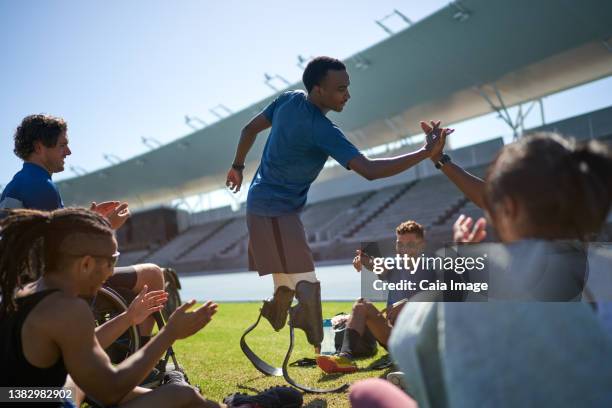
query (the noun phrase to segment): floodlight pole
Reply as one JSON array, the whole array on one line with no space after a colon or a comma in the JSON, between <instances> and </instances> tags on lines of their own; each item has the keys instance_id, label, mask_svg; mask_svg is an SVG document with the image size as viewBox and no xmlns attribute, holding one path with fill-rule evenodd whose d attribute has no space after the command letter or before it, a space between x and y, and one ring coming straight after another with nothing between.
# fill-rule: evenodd
<instances>
[{"instance_id":1,"label":"floodlight pole","mask_svg":"<svg viewBox=\"0 0 612 408\"><path fill-rule=\"evenodd\" d=\"M222 119L232 114L233 112L223 104L218 104L218 105L208 110L215 116L220 119ZM220 111L224 113L219 113Z\"/></svg>"},{"instance_id":2,"label":"floodlight pole","mask_svg":"<svg viewBox=\"0 0 612 408\"><path fill-rule=\"evenodd\" d=\"M152 150L162 146L162 143L156 139L149 137L142 136L141 138L141 142L147 147Z\"/></svg>"},{"instance_id":3,"label":"floodlight pole","mask_svg":"<svg viewBox=\"0 0 612 408\"><path fill-rule=\"evenodd\" d=\"M517 140L524 131L524 123L526 118L536 104L540 104L540 113L543 125L545 124L544 109L542 98L531 102L526 111L523 111L523 103L519 103L517 113L515 119L511 118L508 108L504 102L500 92L495 83L491 84L496 96L498 104L494 103L481 86L475 87L480 94L487 102L492 109L497 113L499 118L503 120L512 130L513 134L513 140Z\"/></svg>"},{"instance_id":4,"label":"floodlight pole","mask_svg":"<svg viewBox=\"0 0 612 408\"><path fill-rule=\"evenodd\" d=\"M198 130L201 128L193 124L193 122L197 122L201 124L203 126L201 127L206 127L207 123L198 117L197 116L193 116L185 115L185 124L194 130Z\"/></svg>"},{"instance_id":5,"label":"floodlight pole","mask_svg":"<svg viewBox=\"0 0 612 408\"><path fill-rule=\"evenodd\" d=\"M285 78L277 74L275 75L271 75L267 73L264 73L264 79L265 77L264 83L269 87L276 92L277 92L281 89L276 88L272 83L272 80L277 79L281 81L288 87L291 85Z\"/></svg>"},{"instance_id":6,"label":"floodlight pole","mask_svg":"<svg viewBox=\"0 0 612 408\"><path fill-rule=\"evenodd\" d=\"M103 154L103 158L112 165L114 165L118 164L122 162L122 159L116 155L112 154L105 154L107 153Z\"/></svg>"},{"instance_id":7,"label":"floodlight pole","mask_svg":"<svg viewBox=\"0 0 612 408\"><path fill-rule=\"evenodd\" d=\"M399 17L410 27L413 23L408 17L396 9L394 9L392 13L386 16L385 16L379 20L375 20L375 23L383 29L386 33L390 35L394 35L396 33L383 23L385 22L384 21L394 16L395 15Z\"/></svg>"}]
</instances>

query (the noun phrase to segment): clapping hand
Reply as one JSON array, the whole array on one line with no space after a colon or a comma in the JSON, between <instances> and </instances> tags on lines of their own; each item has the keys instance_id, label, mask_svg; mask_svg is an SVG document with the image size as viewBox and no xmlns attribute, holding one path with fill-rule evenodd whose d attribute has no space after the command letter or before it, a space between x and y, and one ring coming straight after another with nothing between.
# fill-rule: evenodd
<instances>
[{"instance_id":1,"label":"clapping hand","mask_svg":"<svg viewBox=\"0 0 612 408\"><path fill-rule=\"evenodd\" d=\"M210 301L207 302L194 311L190 312L188 311L196 303L194 299L177 308L170 317L166 326L166 329L170 331L175 339L181 339L186 338L196 333L212 320L212 316L216 313L218 305Z\"/></svg>"},{"instance_id":2,"label":"clapping hand","mask_svg":"<svg viewBox=\"0 0 612 408\"><path fill-rule=\"evenodd\" d=\"M148 292L148 288L146 284L141 291L134 299L128 307L127 313L133 325L137 325L141 323L152 314L163 309L164 305L168 299L168 295L165 291L161 290Z\"/></svg>"},{"instance_id":3,"label":"clapping hand","mask_svg":"<svg viewBox=\"0 0 612 408\"><path fill-rule=\"evenodd\" d=\"M90 208L91 211L95 211L104 216L108 219L110 223L112 228L116 230L122 226L130 215L130 213L127 202L121 203L118 201L107 201L96 205L96 202L92 202Z\"/></svg>"},{"instance_id":4,"label":"clapping hand","mask_svg":"<svg viewBox=\"0 0 612 408\"><path fill-rule=\"evenodd\" d=\"M486 236L486 227L487 223L485 218L478 219L474 225L473 218L461 214L453 226L453 238L455 243L477 243L482 241Z\"/></svg>"}]
</instances>

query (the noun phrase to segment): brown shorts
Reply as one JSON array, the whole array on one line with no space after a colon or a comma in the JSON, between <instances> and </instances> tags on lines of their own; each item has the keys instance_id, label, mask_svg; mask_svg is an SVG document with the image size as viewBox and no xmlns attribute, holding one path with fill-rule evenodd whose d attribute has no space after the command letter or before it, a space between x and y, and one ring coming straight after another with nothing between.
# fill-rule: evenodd
<instances>
[{"instance_id":1,"label":"brown shorts","mask_svg":"<svg viewBox=\"0 0 612 408\"><path fill-rule=\"evenodd\" d=\"M314 264L312 254L308 244L303 225L298 214L293 214L275 217L266 217L247 213L247 223L249 234L249 270L257 270L260 276L275 273L283 273L288 274L309 272L314 271Z\"/></svg>"},{"instance_id":2,"label":"brown shorts","mask_svg":"<svg viewBox=\"0 0 612 408\"><path fill-rule=\"evenodd\" d=\"M122 288L126 289L131 290L136 286L137 280L137 274L136 269L132 266L128 266L126 267L115 267L113 274L110 278L107 279L106 284L112 288Z\"/></svg>"}]
</instances>

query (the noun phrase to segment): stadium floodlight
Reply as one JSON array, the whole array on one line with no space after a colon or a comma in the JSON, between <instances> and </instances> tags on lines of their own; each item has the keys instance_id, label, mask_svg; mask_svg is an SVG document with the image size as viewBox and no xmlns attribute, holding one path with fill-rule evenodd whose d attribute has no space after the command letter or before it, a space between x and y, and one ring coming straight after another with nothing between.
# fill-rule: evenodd
<instances>
[{"instance_id":1,"label":"stadium floodlight","mask_svg":"<svg viewBox=\"0 0 612 408\"><path fill-rule=\"evenodd\" d=\"M297 56L298 61L297 66L301 69L305 69L305 65L311 60L314 58L312 56L308 58L303 57L301 54Z\"/></svg>"},{"instance_id":2,"label":"stadium floodlight","mask_svg":"<svg viewBox=\"0 0 612 408\"><path fill-rule=\"evenodd\" d=\"M185 115L185 124L194 130L198 130L202 128L207 126L207 123L198 117L197 116L193 116ZM194 124L194 122L198 123L202 126L198 126Z\"/></svg>"},{"instance_id":3,"label":"stadium floodlight","mask_svg":"<svg viewBox=\"0 0 612 408\"><path fill-rule=\"evenodd\" d=\"M87 172L84 168L74 165L70 165L72 166L69 166L70 171L74 173L77 176L82 176L88 173Z\"/></svg>"},{"instance_id":4,"label":"stadium floodlight","mask_svg":"<svg viewBox=\"0 0 612 408\"><path fill-rule=\"evenodd\" d=\"M223 104L218 104L218 105L208 110L215 116L220 119L230 116L233 112Z\"/></svg>"},{"instance_id":5,"label":"stadium floodlight","mask_svg":"<svg viewBox=\"0 0 612 408\"><path fill-rule=\"evenodd\" d=\"M162 146L162 143L156 139L149 137L142 136L141 138L141 142L147 147L152 150L153 150Z\"/></svg>"},{"instance_id":6,"label":"stadium floodlight","mask_svg":"<svg viewBox=\"0 0 612 408\"><path fill-rule=\"evenodd\" d=\"M183 141L179 142L178 141L177 147L182 150L184 150L188 149L190 145L189 142Z\"/></svg>"},{"instance_id":7,"label":"stadium floodlight","mask_svg":"<svg viewBox=\"0 0 612 408\"><path fill-rule=\"evenodd\" d=\"M363 70L367 69L370 65L370 61L364 57L360 54L355 54L351 59L357 69Z\"/></svg>"},{"instance_id":8,"label":"stadium floodlight","mask_svg":"<svg viewBox=\"0 0 612 408\"><path fill-rule=\"evenodd\" d=\"M277 74L273 76L268 74L269 73L264 73L264 77L265 79L264 83L276 92L277 92L290 86L291 84L283 77ZM277 85L278 83L279 85L279 81L283 83L284 87L279 89L271 82L275 81Z\"/></svg>"},{"instance_id":9,"label":"stadium floodlight","mask_svg":"<svg viewBox=\"0 0 612 408\"><path fill-rule=\"evenodd\" d=\"M384 22L395 16L399 17L399 18L405 22L407 26L411 26L413 23L409 18L402 13L396 9L394 9L393 12L386 16L385 16L379 20L375 20L375 23L381 27L386 33L390 35L394 35L396 33L388 26Z\"/></svg>"},{"instance_id":10,"label":"stadium floodlight","mask_svg":"<svg viewBox=\"0 0 612 408\"><path fill-rule=\"evenodd\" d=\"M112 154L105 154L107 153L103 154L103 158L112 165L114 165L118 164L122 162L122 159L116 155Z\"/></svg>"},{"instance_id":11,"label":"stadium floodlight","mask_svg":"<svg viewBox=\"0 0 612 408\"><path fill-rule=\"evenodd\" d=\"M459 22L463 22L470 18L471 13L463 6L461 5L459 1L454 1L450 3L451 6L455 7L457 11L453 14L453 19Z\"/></svg>"}]
</instances>

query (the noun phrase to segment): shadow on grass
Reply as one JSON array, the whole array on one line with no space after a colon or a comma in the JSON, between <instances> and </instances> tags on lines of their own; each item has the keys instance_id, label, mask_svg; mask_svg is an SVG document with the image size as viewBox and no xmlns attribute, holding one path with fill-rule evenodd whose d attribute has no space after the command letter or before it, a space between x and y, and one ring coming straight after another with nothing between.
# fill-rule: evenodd
<instances>
[{"instance_id":1,"label":"shadow on grass","mask_svg":"<svg viewBox=\"0 0 612 408\"><path fill-rule=\"evenodd\" d=\"M323 400L324 399L317 398L302 406L305 408L325 408L328 406L327 401Z\"/></svg>"},{"instance_id":2,"label":"shadow on grass","mask_svg":"<svg viewBox=\"0 0 612 408\"><path fill-rule=\"evenodd\" d=\"M321 382L325 382L334 381L343 377L346 376L346 373L335 373L331 374L322 374L318 380L316 381Z\"/></svg>"}]
</instances>

